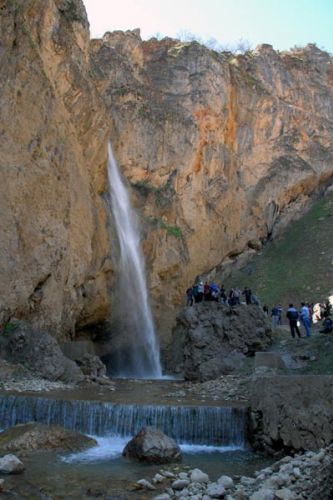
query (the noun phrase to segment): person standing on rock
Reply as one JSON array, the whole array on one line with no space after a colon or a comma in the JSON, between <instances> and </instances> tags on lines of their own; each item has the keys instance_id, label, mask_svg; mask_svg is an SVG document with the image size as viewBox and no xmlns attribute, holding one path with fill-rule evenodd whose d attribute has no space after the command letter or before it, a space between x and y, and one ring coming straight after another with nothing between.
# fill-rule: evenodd
<instances>
[{"instance_id":1,"label":"person standing on rock","mask_svg":"<svg viewBox=\"0 0 333 500\"><path fill-rule=\"evenodd\" d=\"M289 307L286 316L288 318L290 327L291 334L292 338L295 338L295 331L300 339L301 335L301 334L297 324L297 322L299 315L296 309L293 305L294 304L289 304Z\"/></svg>"},{"instance_id":2,"label":"person standing on rock","mask_svg":"<svg viewBox=\"0 0 333 500\"><path fill-rule=\"evenodd\" d=\"M273 330L275 330L278 324L279 320L279 311L277 306L274 306L271 311L272 327Z\"/></svg>"},{"instance_id":3,"label":"person standing on rock","mask_svg":"<svg viewBox=\"0 0 333 500\"><path fill-rule=\"evenodd\" d=\"M301 308L300 315L301 321L304 327L306 335L306 337L310 337L311 335L311 325L310 312L308 307L303 301L301 304Z\"/></svg>"},{"instance_id":4,"label":"person standing on rock","mask_svg":"<svg viewBox=\"0 0 333 500\"><path fill-rule=\"evenodd\" d=\"M245 296L246 304L249 305L251 304L252 293L251 289L250 289L247 287L245 287L242 293Z\"/></svg>"},{"instance_id":5,"label":"person standing on rock","mask_svg":"<svg viewBox=\"0 0 333 500\"><path fill-rule=\"evenodd\" d=\"M278 310L278 325L282 325L282 315L283 309L281 304L278 304L277 308Z\"/></svg>"},{"instance_id":6,"label":"person standing on rock","mask_svg":"<svg viewBox=\"0 0 333 500\"><path fill-rule=\"evenodd\" d=\"M193 304L193 298L194 300L193 293L193 287L191 286L186 290L187 304L185 305L190 306L194 305Z\"/></svg>"},{"instance_id":7,"label":"person standing on rock","mask_svg":"<svg viewBox=\"0 0 333 500\"><path fill-rule=\"evenodd\" d=\"M202 281L198 283L198 291L196 299L196 302L202 302L204 294L204 285Z\"/></svg>"}]
</instances>

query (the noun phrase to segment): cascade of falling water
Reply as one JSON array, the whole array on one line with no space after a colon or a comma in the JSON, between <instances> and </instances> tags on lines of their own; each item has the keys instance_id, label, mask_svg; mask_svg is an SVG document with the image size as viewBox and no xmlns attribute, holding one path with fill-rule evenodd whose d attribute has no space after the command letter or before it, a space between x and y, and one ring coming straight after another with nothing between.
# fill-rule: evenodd
<instances>
[{"instance_id":1,"label":"cascade of falling water","mask_svg":"<svg viewBox=\"0 0 333 500\"><path fill-rule=\"evenodd\" d=\"M153 320L148 298L145 276L144 258L141 249L137 218L132 208L126 187L122 179L110 144L109 143L108 175L110 196L109 200L119 245L118 259L114 266L117 278L114 290L114 321L112 337L113 353L109 359L109 373L120 377L149 378L161 378L162 374L160 365L159 346L155 334Z\"/></svg>"},{"instance_id":2,"label":"cascade of falling water","mask_svg":"<svg viewBox=\"0 0 333 500\"><path fill-rule=\"evenodd\" d=\"M93 435L106 436L110 435L133 436L144 426L150 425L160 429L179 443L230 446L241 448L245 448L248 409L244 407L203 407L136 405L113 404L108 402L104 402L77 400L60 400L41 397L5 395L0 395L0 428L7 428L17 424L35 421L49 425L59 425L64 427Z\"/></svg>"}]
</instances>

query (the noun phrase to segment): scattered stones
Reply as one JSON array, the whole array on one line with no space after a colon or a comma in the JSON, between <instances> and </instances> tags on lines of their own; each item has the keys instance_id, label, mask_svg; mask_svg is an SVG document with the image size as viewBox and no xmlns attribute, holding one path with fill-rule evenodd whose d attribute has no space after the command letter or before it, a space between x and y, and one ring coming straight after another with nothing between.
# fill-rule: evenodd
<instances>
[{"instance_id":1,"label":"scattered stones","mask_svg":"<svg viewBox=\"0 0 333 500\"><path fill-rule=\"evenodd\" d=\"M228 476L221 476L216 482L204 481L197 481L197 479L208 479L207 475L199 469L193 469L187 473L179 472L172 484L163 493L156 496L153 500L188 500L209 500L222 497L226 500L291 500L319 498L323 500L330 500L333 489L333 445L330 446L317 452L309 452L293 457L288 456L266 468L257 472L253 478L243 476L234 480Z\"/></svg>"},{"instance_id":2,"label":"scattered stones","mask_svg":"<svg viewBox=\"0 0 333 500\"><path fill-rule=\"evenodd\" d=\"M190 483L190 481L186 479L177 479L179 480L175 480L172 484L172 488L176 490L182 490L187 487Z\"/></svg>"},{"instance_id":3,"label":"scattered stones","mask_svg":"<svg viewBox=\"0 0 333 500\"><path fill-rule=\"evenodd\" d=\"M136 484L139 485L139 488L150 490L156 490L155 486L153 485L148 481L144 479L139 479Z\"/></svg>"},{"instance_id":4,"label":"scattered stones","mask_svg":"<svg viewBox=\"0 0 333 500\"><path fill-rule=\"evenodd\" d=\"M1 388L6 391L23 392L44 392L54 390L64 390L73 389L75 386L72 384L67 384L60 382L53 382L45 379L39 378L26 378L25 380L21 380L17 381L13 380L1 383Z\"/></svg>"},{"instance_id":5,"label":"scattered stones","mask_svg":"<svg viewBox=\"0 0 333 500\"><path fill-rule=\"evenodd\" d=\"M25 469L25 467L22 461L18 459L15 455L11 454L8 454L0 458L0 471L1 473L12 474L17 474L22 473Z\"/></svg>"}]
</instances>

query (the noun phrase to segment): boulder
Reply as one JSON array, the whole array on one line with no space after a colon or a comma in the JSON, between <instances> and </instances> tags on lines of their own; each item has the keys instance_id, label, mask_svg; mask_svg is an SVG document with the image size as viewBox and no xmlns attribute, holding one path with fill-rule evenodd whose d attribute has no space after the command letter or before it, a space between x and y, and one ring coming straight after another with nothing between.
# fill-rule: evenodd
<instances>
[{"instance_id":1,"label":"boulder","mask_svg":"<svg viewBox=\"0 0 333 500\"><path fill-rule=\"evenodd\" d=\"M15 455L11 454L8 454L0 458L0 471L1 473L12 474L17 474L21 473L25 470L25 466L24 465Z\"/></svg>"},{"instance_id":2,"label":"boulder","mask_svg":"<svg viewBox=\"0 0 333 500\"><path fill-rule=\"evenodd\" d=\"M75 452L98 444L95 439L91 438L77 432L66 429L56 426L49 426L33 422L25 424L20 424L10 428L0 433L0 449L5 451L14 452L20 452L37 451L49 449Z\"/></svg>"},{"instance_id":3,"label":"boulder","mask_svg":"<svg viewBox=\"0 0 333 500\"><path fill-rule=\"evenodd\" d=\"M173 439L167 436L162 432L152 427L145 427L139 431L137 435L130 441L128 442L123 451L123 456L130 458L134 458L144 462L160 464L167 463L180 460L181 456L181 451L179 447Z\"/></svg>"},{"instance_id":4,"label":"boulder","mask_svg":"<svg viewBox=\"0 0 333 500\"><path fill-rule=\"evenodd\" d=\"M77 363L84 375L95 378L104 377L106 374L106 367L99 357L96 355L94 345L92 341L84 340L76 340L78 341L66 342L61 345L62 351L66 357Z\"/></svg>"},{"instance_id":5,"label":"boulder","mask_svg":"<svg viewBox=\"0 0 333 500\"><path fill-rule=\"evenodd\" d=\"M204 302L184 309L177 319L177 324L173 331L172 340L168 348L166 358L167 371L183 371L185 380L204 381L216 378L222 375L237 373L243 367L246 357L253 356L258 351L265 349L271 343L272 335L270 322L259 306L251 305L239 305L232 308L216 302Z\"/></svg>"},{"instance_id":6,"label":"boulder","mask_svg":"<svg viewBox=\"0 0 333 500\"><path fill-rule=\"evenodd\" d=\"M207 488L207 495L212 498L217 499L225 498L226 492L224 486L220 483L211 483Z\"/></svg>"},{"instance_id":7,"label":"boulder","mask_svg":"<svg viewBox=\"0 0 333 500\"><path fill-rule=\"evenodd\" d=\"M230 489L234 487L234 482L232 478L230 476L222 475L219 479L218 477L217 483L222 484L225 489Z\"/></svg>"},{"instance_id":8,"label":"boulder","mask_svg":"<svg viewBox=\"0 0 333 500\"><path fill-rule=\"evenodd\" d=\"M195 468L197 469L193 469L190 473L190 478L192 482L203 483L208 483L209 479L209 475L199 469Z\"/></svg>"},{"instance_id":9,"label":"boulder","mask_svg":"<svg viewBox=\"0 0 333 500\"><path fill-rule=\"evenodd\" d=\"M35 374L51 381L72 382L77 382L82 381L84 377L82 372L76 363L64 356L56 339L46 332L37 330L30 327L29 323L22 321L12 321L12 330L7 333L3 334L2 343L2 350L5 356L8 361L22 364Z\"/></svg>"}]
</instances>

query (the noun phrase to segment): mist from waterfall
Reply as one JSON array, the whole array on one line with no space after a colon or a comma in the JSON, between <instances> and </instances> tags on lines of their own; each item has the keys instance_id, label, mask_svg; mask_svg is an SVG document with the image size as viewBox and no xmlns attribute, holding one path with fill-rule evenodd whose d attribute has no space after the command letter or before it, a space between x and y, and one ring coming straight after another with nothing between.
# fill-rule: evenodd
<instances>
[{"instance_id":1,"label":"mist from waterfall","mask_svg":"<svg viewBox=\"0 0 333 500\"><path fill-rule=\"evenodd\" d=\"M108 157L109 202L116 231L119 248L116 257L114 267L116 278L113 289L112 328L111 336L113 351L108 361L109 373L116 376L131 378L162 378L158 343L155 334L153 320L148 297L145 275L144 259L141 248L137 217L131 205L126 187L122 179L110 144L109 143Z\"/></svg>"}]
</instances>

